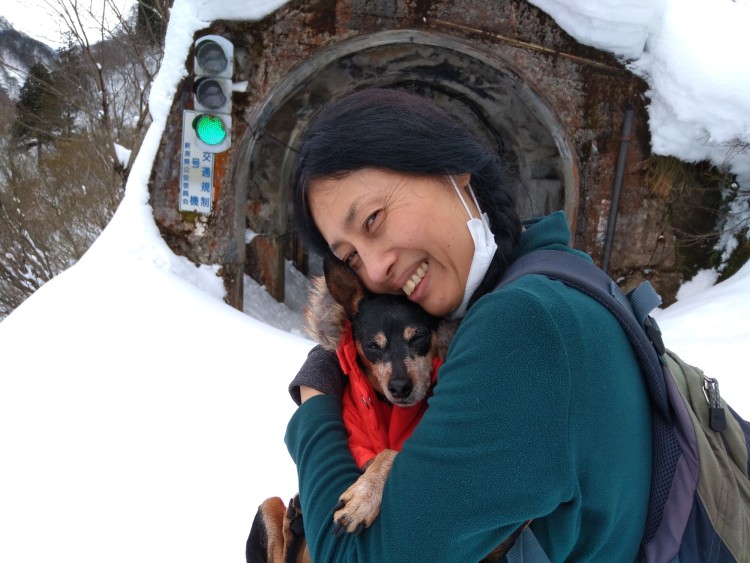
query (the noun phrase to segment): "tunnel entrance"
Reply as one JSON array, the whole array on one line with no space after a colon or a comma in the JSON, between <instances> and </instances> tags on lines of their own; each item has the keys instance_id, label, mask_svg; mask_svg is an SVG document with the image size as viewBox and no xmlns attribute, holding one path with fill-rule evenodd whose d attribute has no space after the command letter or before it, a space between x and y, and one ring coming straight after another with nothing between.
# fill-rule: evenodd
<instances>
[{"instance_id":1,"label":"tunnel entrance","mask_svg":"<svg viewBox=\"0 0 750 563\"><path fill-rule=\"evenodd\" d=\"M247 187L246 223L248 232L245 271L268 289L273 296L282 301L284 286L284 259L290 259L306 274L308 269L307 257L290 231L289 179L297 143L316 109L325 102L352 90L374 86L406 89L433 99L476 132L499 146L504 157L517 168L519 212L524 219L564 209L573 224L577 207L576 171L568 143L549 107L522 79L510 63L493 54L481 51L461 39L426 32L404 31L387 31L348 40L327 49L307 60L286 76L246 121L257 124L248 132L239 161L247 163L237 171L235 181Z\"/></svg>"}]
</instances>

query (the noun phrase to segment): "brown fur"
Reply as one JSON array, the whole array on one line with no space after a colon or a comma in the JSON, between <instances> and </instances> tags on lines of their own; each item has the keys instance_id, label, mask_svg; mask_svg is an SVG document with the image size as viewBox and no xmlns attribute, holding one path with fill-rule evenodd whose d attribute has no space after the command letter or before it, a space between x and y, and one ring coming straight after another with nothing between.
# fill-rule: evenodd
<instances>
[{"instance_id":1,"label":"brown fur","mask_svg":"<svg viewBox=\"0 0 750 563\"><path fill-rule=\"evenodd\" d=\"M300 526L295 526L297 518L302 515L295 511L295 498L290 502L288 509L279 497L272 497L264 501L258 509L247 543L245 554L248 563L311 563L310 555L307 549L304 533L299 533Z\"/></svg>"},{"instance_id":2,"label":"brown fur","mask_svg":"<svg viewBox=\"0 0 750 563\"><path fill-rule=\"evenodd\" d=\"M309 337L323 346L326 350L335 351L338 347L340 334L348 318L347 314L342 305L335 301L326 285L325 278L321 276L313 279L308 301L304 311L304 317L305 323L302 328Z\"/></svg>"},{"instance_id":3,"label":"brown fur","mask_svg":"<svg viewBox=\"0 0 750 563\"><path fill-rule=\"evenodd\" d=\"M302 517L298 509L298 499L291 499L288 509L279 497L271 497L261 504L256 515L246 549L246 559L248 563L311 563L311 558L308 551L305 538L297 519Z\"/></svg>"}]
</instances>

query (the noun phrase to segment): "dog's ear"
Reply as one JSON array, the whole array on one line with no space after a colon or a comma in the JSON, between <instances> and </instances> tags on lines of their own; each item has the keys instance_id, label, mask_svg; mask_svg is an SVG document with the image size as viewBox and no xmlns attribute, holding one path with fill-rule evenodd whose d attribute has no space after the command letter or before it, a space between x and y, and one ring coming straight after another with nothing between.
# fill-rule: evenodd
<instances>
[{"instance_id":1,"label":"dog's ear","mask_svg":"<svg viewBox=\"0 0 750 563\"><path fill-rule=\"evenodd\" d=\"M439 323L435 335L435 342L434 340L438 355L441 359L445 359L449 345L462 319L453 320L443 319Z\"/></svg>"},{"instance_id":2,"label":"dog's ear","mask_svg":"<svg viewBox=\"0 0 750 563\"><path fill-rule=\"evenodd\" d=\"M339 339L342 330L349 319L343 306L334 300L327 286L324 276L312 278L308 301L304 308L304 316L303 331L310 337L328 350L336 350L339 345Z\"/></svg>"},{"instance_id":3,"label":"dog's ear","mask_svg":"<svg viewBox=\"0 0 750 563\"><path fill-rule=\"evenodd\" d=\"M343 306L349 318L352 319L358 314L360 301L364 298L366 289L357 276L353 269L332 254L328 253L324 257L323 267L326 284L331 295L336 302Z\"/></svg>"}]
</instances>

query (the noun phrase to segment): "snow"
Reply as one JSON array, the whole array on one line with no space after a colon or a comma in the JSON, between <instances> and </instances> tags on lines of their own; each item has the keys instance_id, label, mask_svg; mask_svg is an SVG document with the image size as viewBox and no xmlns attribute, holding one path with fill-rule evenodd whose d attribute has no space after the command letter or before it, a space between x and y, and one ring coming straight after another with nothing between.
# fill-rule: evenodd
<instances>
[{"instance_id":1,"label":"snow","mask_svg":"<svg viewBox=\"0 0 750 563\"><path fill-rule=\"evenodd\" d=\"M128 166L132 152L132 150L126 148L121 145L114 143L114 147L117 160L120 165L124 168Z\"/></svg>"},{"instance_id":2,"label":"snow","mask_svg":"<svg viewBox=\"0 0 750 563\"><path fill-rule=\"evenodd\" d=\"M648 83L649 117L653 151L658 154L672 155L689 162L709 160L745 178L745 186L750 182L750 59L743 55L750 30L750 0L609 0L597 2L586 0L529 0L535 5L549 13L563 29L580 42L613 52ZM738 144L745 151L736 154Z\"/></svg>"},{"instance_id":3,"label":"snow","mask_svg":"<svg viewBox=\"0 0 750 563\"><path fill-rule=\"evenodd\" d=\"M530 0L530 3L550 14L559 26L580 42L611 52L626 59L634 59L642 55L653 22L660 15L660 7L663 2L647 0L633 0L629 2L618 0L601 0L597 2L587 2L583 0Z\"/></svg>"},{"instance_id":4,"label":"snow","mask_svg":"<svg viewBox=\"0 0 750 563\"><path fill-rule=\"evenodd\" d=\"M699 284L695 291L680 292L676 303L664 310L656 311L654 316L663 332L666 346L678 353L686 362L701 367L708 376L719 379L722 396L744 418L750 420L750 379L748 378L746 352L750 343L750 263L747 263L741 270L729 279L711 287L706 284L706 278L715 278L715 272L707 271L696 276L689 288L694 284Z\"/></svg>"},{"instance_id":5,"label":"snow","mask_svg":"<svg viewBox=\"0 0 750 563\"><path fill-rule=\"evenodd\" d=\"M27 75L24 63L13 56L9 49L7 52L0 53L0 88L5 89L11 99L18 99L22 85L24 84ZM3 19L0 19L1 24Z\"/></svg>"},{"instance_id":6,"label":"snow","mask_svg":"<svg viewBox=\"0 0 750 563\"><path fill-rule=\"evenodd\" d=\"M193 35L214 19L250 19L263 17L283 3L258 0L174 0L163 65L151 92L150 106L153 122L132 167L124 198L113 219L85 256L74 266L42 287L0 325L2 357L0 384L0 447L3 455L0 484L0 560L20 563L48 561L243 562L244 542L258 503L275 494L286 500L296 492L296 473L283 443L283 433L294 406L285 389L312 345L298 330L307 281L292 271L287 304L276 304L258 284L246 283L246 315L227 306L217 267L197 266L171 252L159 235L148 200L147 181ZM715 153L719 144L733 135L748 142L750 115L747 98L748 60L732 41L747 37L748 0L607 2L570 1L562 3L536 1L580 41L614 51L650 81L652 135L662 151L677 155ZM720 380L723 395L744 416L750 419L750 399L743 355L750 347L750 263L730 279L713 287L714 272L703 273L680 293L678 303L656 314L669 347ZM696 15L716 25L695 34ZM714 60L690 62L709 46Z\"/></svg>"}]
</instances>

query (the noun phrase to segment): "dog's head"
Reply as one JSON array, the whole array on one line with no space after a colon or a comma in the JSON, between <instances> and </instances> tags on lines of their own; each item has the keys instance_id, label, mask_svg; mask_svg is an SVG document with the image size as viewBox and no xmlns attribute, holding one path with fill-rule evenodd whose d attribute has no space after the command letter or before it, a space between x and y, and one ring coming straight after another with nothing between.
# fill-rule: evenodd
<instances>
[{"instance_id":1,"label":"dog's head","mask_svg":"<svg viewBox=\"0 0 750 563\"><path fill-rule=\"evenodd\" d=\"M319 307L327 321L339 327L339 332L346 320L351 321L353 337L358 351L358 360L374 389L396 406L410 406L424 399L430 387L433 362L436 355L443 357L452 331L452 326L429 314L416 304L401 296L373 294L364 287L352 269L332 256L327 256L324 262L325 283L328 294L339 308ZM318 294L320 294L322 280L316 280ZM308 308L308 327L312 314ZM319 334L313 335L324 345ZM327 347L332 347L333 342L329 341Z\"/></svg>"}]
</instances>

